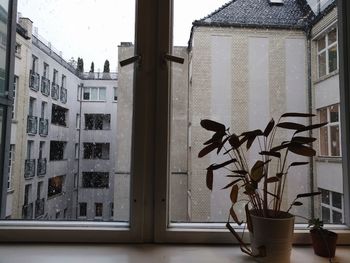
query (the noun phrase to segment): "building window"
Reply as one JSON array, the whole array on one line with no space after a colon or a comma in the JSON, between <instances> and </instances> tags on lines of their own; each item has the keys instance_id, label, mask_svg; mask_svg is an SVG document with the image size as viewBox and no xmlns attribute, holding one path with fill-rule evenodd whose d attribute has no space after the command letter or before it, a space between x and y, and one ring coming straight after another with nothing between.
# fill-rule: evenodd
<instances>
[{"instance_id":1,"label":"building window","mask_svg":"<svg viewBox=\"0 0 350 263\"><path fill-rule=\"evenodd\" d=\"M8 180L7 189L10 190L12 189L12 182L13 166L15 158L15 145L13 144L10 145L9 158L8 175Z\"/></svg>"},{"instance_id":2,"label":"building window","mask_svg":"<svg viewBox=\"0 0 350 263\"><path fill-rule=\"evenodd\" d=\"M75 143L75 159L79 159L79 144L77 143Z\"/></svg>"},{"instance_id":3,"label":"building window","mask_svg":"<svg viewBox=\"0 0 350 263\"><path fill-rule=\"evenodd\" d=\"M49 177L48 184L48 198L62 193L63 189L64 179L65 176L61 175L63 176L57 176L50 178Z\"/></svg>"},{"instance_id":4,"label":"building window","mask_svg":"<svg viewBox=\"0 0 350 263\"><path fill-rule=\"evenodd\" d=\"M58 72L55 68L53 71L53 82L54 84L58 84Z\"/></svg>"},{"instance_id":5,"label":"building window","mask_svg":"<svg viewBox=\"0 0 350 263\"><path fill-rule=\"evenodd\" d=\"M24 200L24 205L28 205L29 204L31 200L31 196L32 186L31 184L27 184L26 186L25 184Z\"/></svg>"},{"instance_id":6,"label":"building window","mask_svg":"<svg viewBox=\"0 0 350 263\"><path fill-rule=\"evenodd\" d=\"M318 68L318 76L319 78L323 76L327 75L337 70L338 68L338 57L337 34L337 30L338 29L334 28L333 29L323 36L317 40L317 46Z\"/></svg>"},{"instance_id":7,"label":"building window","mask_svg":"<svg viewBox=\"0 0 350 263\"><path fill-rule=\"evenodd\" d=\"M102 217L103 211L103 203L95 203L95 217Z\"/></svg>"},{"instance_id":8,"label":"building window","mask_svg":"<svg viewBox=\"0 0 350 263\"><path fill-rule=\"evenodd\" d=\"M83 143L84 160L85 159L101 159L108 160L109 158L109 154L110 144L108 143Z\"/></svg>"},{"instance_id":9,"label":"building window","mask_svg":"<svg viewBox=\"0 0 350 263\"><path fill-rule=\"evenodd\" d=\"M340 193L334 192L323 189L320 189L321 193L321 211L322 219L324 223L337 224L344 224L343 195Z\"/></svg>"},{"instance_id":10,"label":"building window","mask_svg":"<svg viewBox=\"0 0 350 263\"><path fill-rule=\"evenodd\" d=\"M117 87L114 87L114 101L117 101L118 98L117 93Z\"/></svg>"},{"instance_id":11,"label":"building window","mask_svg":"<svg viewBox=\"0 0 350 263\"><path fill-rule=\"evenodd\" d=\"M33 55L32 58L32 67L31 69L32 73L37 73L38 71L38 59L37 57Z\"/></svg>"},{"instance_id":12,"label":"building window","mask_svg":"<svg viewBox=\"0 0 350 263\"><path fill-rule=\"evenodd\" d=\"M80 115L78 112L76 115L76 129L80 129Z\"/></svg>"},{"instance_id":13,"label":"building window","mask_svg":"<svg viewBox=\"0 0 350 263\"><path fill-rule=\"evenodd\" d=\"M67 127L68 113L68 109L62 107L54 104L52 106L52 110L51 123L53 124Z\"/></svg>"},{"instance_id":14,"label":"building window","mask_svg":"<svg viewBox=\"0 0 350 263\"><path fill-rule=\"evenodd\" d=\"M36 99L32 97L30 97L29 104L29 108L28 115L31 116L35 116L36 110Z\"/></svg>"},{"instance_id":15,"label":"building window","mask_svg":"<svg viewBox=\"0 0 350 263\"><path fill-rule=\"evenodd\" d=\"M66 144L68 143L61 141L50 141L50 161L64 160L65 158L65 152Z\"/></svg>"},{"instance_id":16,"label":"building window","mask_svg":"<svg viewBox=\"0 0 350 263\"><path fill-rule=\"evenodd\" d=\"M106 88L104 87L84 87L83 92L83 100L88 101L106 101Z\"/></svg>"},{"instance_id":17,"label":"building window","mask_svg":"<svg viewBox=\"0 0 350 263\"><path fill-rule=\"evenodd\" d=\"M81 202L83 203L79 203L79 216L82 217L86 217L87 215L87 203L85 202Z\"/></svg>"},{"instance_id":18,"label":"building window","mask_svg":"<svg viewBox=\"0 0 350 263\"><path fill-rule=\"evenodd\" d=\"M44 67L43 72L43 76L47 79L49 79L49 65L48 64L44 62L43 67Z\"/></svg>"},{"instance_id":19,"label":"building window","mask_svg":"<svg viewBox=\"0 0 350 263\"><path fill-rule=\"evenodd\" d=\"M44 182L38 182L37 187L37 200L40 200L42 195L43 183Z\"/></svg>"},{"instance_id":20,"label":"building window","mask_svg":"<svg viewBox=\"0 0 350 263\"><path fill-rule=\"evenodd\" d=\"M62 74L61 85L62 88L66 88L66 76Z\"/></svg>"},{"instance_id":21,"label":"building window","mask_svg":"<svg viewBox=\"0 0 350 263\"><path fill-rule=\"evenodd\" d=\"M82 187L85 188L109 188L109 173L107 172L83 172L82 175Z\"/></svg>"},{"instance_id":22,"label":"building window","mask_svg":"<svg viewBox=\"0 0 350 263\"><path fill-rule=\"evenodd\" d=\"M13 94L13 100L12 115L12 119L16 119L17 103L17 98L16 94L18 87L18 83L19 79L18 76L16 76L14 77Z\"/></svg>"},{"instance_id":23,"label":"building window","mask_svg":"<svg viewBox=\"0 0 350 263\"><path fill-rule=\"evenodd\" d=\"M19 56L20 58L21 54L21 48L22 48L21 44L17 43L15 45L15 55Z\"/></svg>"},{"instance_id":24,"label":"building window","mask_svg":"<svg viewBox=\"0 0 350 263\"><path fill-rule=\"evenodd\" d=\"M328 122L328 124L320 129L319 134L320 132L319 141L319 152L320 156L327 156L338 157L341 155L340 138L340 129L339 122L340 118L339 113L339 104L334 104L336 105L329 106L318 110L318 114L321 122Z\"/></svg>"},{"instance_id":25,"label":"building window","mask_svg":"<svg viewBox=\"0 0 350 263\"><path fill-rule=\"evenodd\" d=\"M85 129L88 130L108 130L110 129L110 125L111 115L109 114L85 114Z\"/></svg>"}]
</instances>

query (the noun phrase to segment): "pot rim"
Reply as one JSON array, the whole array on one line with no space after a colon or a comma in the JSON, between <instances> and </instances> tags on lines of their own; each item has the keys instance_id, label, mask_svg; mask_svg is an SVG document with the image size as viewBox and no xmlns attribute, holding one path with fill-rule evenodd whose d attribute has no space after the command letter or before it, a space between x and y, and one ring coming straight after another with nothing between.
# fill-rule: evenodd
<instances>
[{"instance_id":1,"label":"pot rim","mask_svg":"<svg viewBox=\"0 0 350 263\"><path fill-rule=\"evenodd\" d=\"M277 221L286 220L286 221L290 220L295 219L295 216L292 214L288 213L284 211L280 211L278 212L281 217L264 217L260 215L254 214L255 213L259 210L254 209L250 209L249 212L250 216L255 218L259 218L263 220L273 220ZM274 211L270 209L269 208L268 213L272 212Z\"/></svg>"}]
</instances>

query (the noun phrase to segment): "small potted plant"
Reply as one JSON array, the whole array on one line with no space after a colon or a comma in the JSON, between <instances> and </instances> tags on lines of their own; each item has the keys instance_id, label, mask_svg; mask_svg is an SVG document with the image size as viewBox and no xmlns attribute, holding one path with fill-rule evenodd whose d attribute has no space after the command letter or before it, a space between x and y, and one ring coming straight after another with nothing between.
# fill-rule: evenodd
<instances>
[{"instance_id":1,"label":"small potted plant","mask_svg":"<svg viewBox=\"0 0 350 263\"><path fill-rule=\"evenodd\" d=\"M332 258L335 256L336 246L338 234L334 232L323 228L323 221L321 221L317 218L313 219L309 220L309 225L312 242L313 247L315 254L323 257Z\"/></svg>"},{"instance_id":2,"label":"small potted plant","mask_svg":"<svg viewBox=\"0 0 350 263\"><path fill-rule=\"evenodd\" d=\"M226 157L226 161L218 164L214 163L207 167L206 182L207 187L212 190L215 171L221 169L225 169L227 177L233 179L230 183L222 188L230 190L231 205L229 209L229 219L226 226L239 242L243 252L255 257L261 262L281 262L286 263L290 262L290 257L294 227L294 216L289 213L292 207L302 205L299 199L320 194L319 192L303 193L297 195L288 209L282 210L281 206L289 170L298 166L307 165L309 162L286 162L291 152L300 156L313 157L317 152L310 146L316 139L303 135L308 131L322 127L327 123L307 125L288 121L288 118L310 118L316 115L304 113L284 113L276 123L273 119L269 122L264 130L255 130L244 132L239 135L233 133L223 124L207 119L201 121L201 126L205 129L214 133L210 139L204 143L205 147L199 152L198 157L201 158L214 151L222 157ZM241 237L230 224L230 217L238 224L242 223L235 211L237 204L246 201L245 210L247 226L250 233L251 248L246 245ZM287 130L292 131L292 136L287 140L275 145L275 135L280 130ZM250 165L246 157L255 141L260 149L252 165Z\"/></svg>"}]
</instances>

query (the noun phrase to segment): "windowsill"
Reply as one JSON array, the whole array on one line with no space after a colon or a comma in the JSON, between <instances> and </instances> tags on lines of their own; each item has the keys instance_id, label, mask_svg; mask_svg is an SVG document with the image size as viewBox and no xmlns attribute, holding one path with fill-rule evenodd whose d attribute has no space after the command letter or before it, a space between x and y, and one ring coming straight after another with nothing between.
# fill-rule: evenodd
<instances>
[{"instance_id":1,"label":"windowsill","mask_svg":"<svg viewBox=\"0 0 350 263\"><path fill-rule=\"evenodd\" d=\"M314 85L319 83L336 75L339 75L339 70L337 70L333 72L323 76L314 81L313 82Z\"/></svg>"},{"instance_id":2,"label":"windowsill","mask_svg":"<svg viewBox=\"0 0 350 263\"><path fill-rule=\"evenodd\" d=\"M77 244L0 244L0 253L7 262L23 262L24 257L29 262L36 262L39 254L42 262L50 262L54 258L54 262L73 262L72 259L79 259L78 262L94 262L105 263L109 262L138 263L169 262L186 262L190 263L197 262L221 262L223 263L236 262L244 263L255 262L252 258L242 253L238 246L226 245L217 246L209 245L185 245L141 244L108 244L104 245L98 244L91 244L87 245ZM294 246L292 250L291 259L291 263L308 262L313 262L324 263L329 262L327 258L323 258L315 255L311 246ZM350 262L350 247L337 247L336 254L334 262Z\"/></svg>"},{"instance_id":3,"label":"windowsill","mask_svg":"<svg viewBox=\"0 0 350 263\"><path fill-rule=\"evenodd\" d=\"M334 163L342 163L342 157L338 157L326 156L319 156L315 158L316 163L317 162Z\"/></svg>"}]
</instances>

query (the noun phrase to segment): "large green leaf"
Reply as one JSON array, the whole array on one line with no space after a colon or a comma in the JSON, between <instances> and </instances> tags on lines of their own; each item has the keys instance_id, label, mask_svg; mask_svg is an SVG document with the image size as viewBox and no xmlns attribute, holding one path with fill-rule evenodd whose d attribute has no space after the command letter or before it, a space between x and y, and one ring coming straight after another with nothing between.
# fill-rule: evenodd
<instances>
[{"instance_id":1,"label":"large green leaf","mask_svg":"<svg viewBox=\"0 0 350 263\"><path fill-rule=\"evenodd\" d=\"M283 123L278 123L276 126L281 128L293 130L300 130L305 128L305 125L299 124L300 123L286 122L281 122Z\"/></svg>"},{"instance_id":2,"label":"large green leaf","mask_svg":"<svg viewBox=\"0 0 350 263\"><path fill-rule=\"evenodd\" d=\"M291 144L292 143L282 143L281 145L274 147L270 149L270 152L276 152L289 147Z\"/></svg>"},{"instance_id":3,"label":"large green leaf","mask_svg":"<svg viewBox=\"0 0 350 263\"><path fill-rule=\"evenodd\" d=\"M315 116L314 114L304 113L298 113L293 112L289 113L286 113L280 116L283 117L311 117Z\"/></svg>"},{"instance_id":4,"label":"large green leaf","mask_svg":"<svg viewBox=\"0 0 350 263\"><path fill-rule=\"evenodd\" d=\"M288 147L289 151L290 151L294 153L302 156L311 157L316 155L316 151L313 148L305 146L300 144L293 143Z\"/></svg>"},{"instance_id":5,"label":"large green leaf","mask_svg":"<svg viewBox=\"0 0 350 263\"><path fill-rule=\"evenodd\" d=\"M219 147L220 144L218 143L213 143L209 145L208 145L201 150L198 155L199 158L202 158L203 157L214 150L218 147Z\"/></svg>"},{"instance_id":6,"label":"large green leaf","mask_svg":"<svg viewBox=\"0 0 350 263\"><path fill-rule=\"evenodd\" d=\"M207 171L206 180L206 184L208 189L212 190L213 186L213 170L209 169Z\"/></svg>"},{"instance_id":7,"label":"large green leaf","mask_svg":"<svg viewBox=\"0 0 350 263\"><path fill-rule=\"evenodd\" d=\"M227 189L236 184L243 179L241 177L240 179L236 179L236 180L230 183L224 187L223 186L222 190Z\"/></svg>"},{"instance_id":8,"label":"large green leaf","mask_svg":"<svg viewBox=\"0 0 350 263\"><path fill-rule=\"evenodd\" d=\"M212 170L216 170L226 166L235 162L237 162L237 160L236 159L232 159L227 161L226 161L220 164L212 164L212 165L208 167L208 171L210 169Z\"/></svg>"},{"instance_id":9,"label":"large green leaf","mask_svg":"<svg viewBox=\"0 0 350 263\"><path fill-rule=\"evenodd\" d=\"M298 198L310 197L314 196L319 195L322 193L320 192L311 192L309 193L298 194L297 197Z\"/></svg>"},{"instance_id":10,"label":"large green leaf","mask_svg":"<svg viewBox=\"0 0 350 263\"><path fill-rule=\"evenodd\" d=\"M302 144L306 144L311 143L317 140L315 139L317 138L307 137L295 136L297 137L293 137L291 141L292 142L296 142Z\"/></svg>"},{"instance_id":11,"label":"large green leaf","mask_svg":"<svg viewBox=\"0 0 350 263\"><path fill-rule=\"evenodd\" d=\"M258 154L262 155L271 156L279 158L281 157L281 154L280 153L275 151L276 152L272 151L263 151Z\"/></svg>"},{"instance_id":12,"label":"large green leaf","mask_svg":"<svg viewBox=\"0 0 350 263\"><path fill-rule=\"evenodd\" d=\"M267 137L268 137L272 130L275 124L275 123L274 119L271 119L269 123L267 125L263 133L264 136Z\"/></svg>"},{"instance_id":13,"label":"large green leaf","mask_svg":"<svg viewBox=\"0 0 350 263\"><path fill-rule=\"evenodd\" d=\"M315 129L317 129L324 126L328 124L328 122L324 122L324 123L315 124L307 126L303 127L305 128L297 129L299 130L295 133L298 133L308 131Z\"/></svg>"},{"instance_id":14,"label":"large green leaf","mask_svg":"<svg viewBox=\"0 0 350 263\"><path fill-rule=\"evenodd\" d=\"M281 180L277 177L270 177L267 179L267 183L275 183L280 181Z\"/></svg>"},{"instance_id":15,"label":"large green leaf","mask_svg":"<svg viewBox=\"0 0 350 263\"><path fill-rule=\"evenodd\" d=\"M251 170L250 176L253 181L258 182L259 182L264 175L264 162L260 160L258 160L254 165Z\"/></svg>"},{"instance_id":16,"label":"large green leaf","mask_svg":"<svg viewBox=\"0 0 350 263\"><path fill-rule=\"evenodd\" d=\"M214 134L211 139L205 142L204 145L207 145L213 143L218 142L218 143L222 141L223 138L226 134L226 132L218 132L214 133Z\"/></svg>"},{"instance_id":17,"label":"large green leaf","mask_svg":"<svg viewBox=\"0 0 350 263\"><path fill-rule=\"evenodd\" d=\"M225 125L222 124L208 119L203 119L202 121L201 119L200 125L205 129L210 131L219 132L224 132L226 129Z\"/></svg>"},{"instance_id":18,"label":"large green leaf","mask_svg":"<svg viewBox=\"0 0 350 263\"><path fill-rule=\"evenodd\" d=\"M242 224L241 220L240 222L233 208L233 205L230 209L230 214L235 223L238 223L236 224L240 225Z\"/></svg>"},{"instance_id":19,"label":"large green leaf","mask_svg":"<svg viewBox=\"0 0 350 263\"><path fill-rule=\"evenodd\" d=\"M234 150L238 148L241 144L239 138L236 134L232 134L229 139L229 142L232 147L233 150L234 148Z\"/></svg>"},{"instance_id":20,"label":"large green leaf","mask_svg":"<svg viewBox=\"0 0 350 263\"><path fill-rule=\"evenodd\" d=\"M309 164L309 162L294 162L289 165L291 167L295 166L299 166Z\"/></svg>"},{"instance_id":21,"label":"large green leaf","mask_svg":"<svg viewBox=\"0 0 350 263\"><path fill-rule=\"evenodd\" d=\"M233 186L231 190L230 196L232 204L235 204L237 201L238 196L238 192L239 188L237 184L233 185Z\"/></svg>"}]
</instances>

